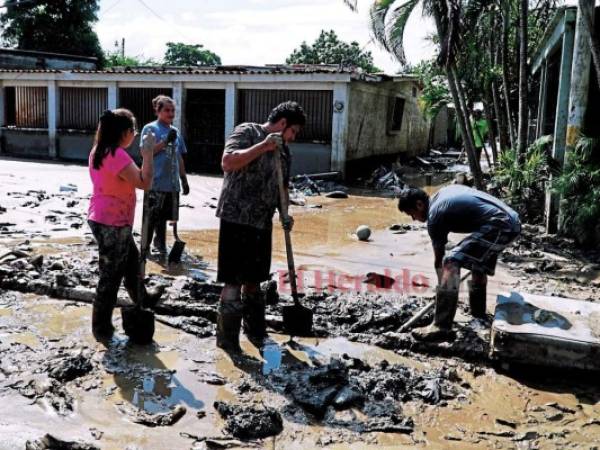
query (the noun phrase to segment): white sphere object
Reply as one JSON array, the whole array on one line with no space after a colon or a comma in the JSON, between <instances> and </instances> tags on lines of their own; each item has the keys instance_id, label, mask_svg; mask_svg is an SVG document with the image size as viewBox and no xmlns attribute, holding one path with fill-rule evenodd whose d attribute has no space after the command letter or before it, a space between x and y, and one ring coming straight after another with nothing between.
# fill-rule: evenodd
<instances>
[{"instance_id":1,"label":"white sphere object","mask_svg":"<svg viewBox=\"0 0 600 450\"><path fill-rule=\"evenodd\" d=\"M366 225L360 225L356 230L356 234L359 240L363 241L367 241L369 238L371 234L371 229Z\"/></svg>"}]
</instances>

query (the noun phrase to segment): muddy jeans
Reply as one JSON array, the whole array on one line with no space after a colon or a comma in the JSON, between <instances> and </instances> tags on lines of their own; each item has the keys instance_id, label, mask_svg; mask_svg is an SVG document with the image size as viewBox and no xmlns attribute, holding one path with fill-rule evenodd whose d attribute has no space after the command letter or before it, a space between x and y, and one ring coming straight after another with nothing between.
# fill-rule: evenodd
<instances>
[{"instance_id":1,"label":"muddy jeans","mask_svg":"<svg viewBox=\"0 0 600 450\"><path fill-rule=\"evenodd\" d=\"M116 304L118 291L122 280L132 300L137 303L139 274L140 274L139 253L132 234L132 228L128 226L119 227L105 225L89 220L88 222L99 248L99 277L95 302L100 306L113 308Z\"/></svg>"},{"instance_id":2,"label":"muddy jeans","mask_svg":"<svg viewBox=\"0 0 600 450\"><path fill-rule=\"evenodd\" d=\"M148 250L153 236L156 235L154 242L156 247L164 247L166 243L166 227L167 221L174 220L178 220L179 198L179 193L161 192L152 190L145 193L144 198L144 218L148 224L147 242L142 243L142 248Z\"/></svg>"}]
</instances>

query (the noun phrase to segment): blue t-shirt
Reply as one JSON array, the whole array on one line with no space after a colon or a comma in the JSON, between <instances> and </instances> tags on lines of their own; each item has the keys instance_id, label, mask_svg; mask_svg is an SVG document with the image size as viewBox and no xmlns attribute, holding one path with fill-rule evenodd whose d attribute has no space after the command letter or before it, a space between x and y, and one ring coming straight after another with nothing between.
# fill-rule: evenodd
<instances>
[{"instance_id":1,"label":"blue t-shirt","mask_svg":"<svg viewBox=\"0 0 600 450\"><path fill-rule=\"evenodd\" d=\"M176 127L166 125L156 120L145 125L141 133L142 138L149 129L154 133L157 142L166 141L168 133L172 129L177 130L177 137L174 143L168 145L160 152L154 155L154 171L153 182L151 190L156 191L165 192L180 191L179 170L179 160L178 156L187 153L187 149L184 141ZM171 156L175 150L176 154L173 160L173 165L171 165ZM140 147L142 144L142 140L140 140ZM173 169L171 174L169 169Z\"/></svg>"},{"instance_id":2,"label":"blue t-shirt","mask_svg":"<svg viewBox=\"0 0 600 450\"><path fill-rule=\"evenodd\" d=\"M434 247L443 248L448 241L447 237L450 232L459 233L471 233L476 231L486 224L493 225L509 232L520 229L520 219L516 212L500 200L484 192L461 185L451 185L441 189L430 200L427 224L429 233Z\"/></svg>"}]
</instances>

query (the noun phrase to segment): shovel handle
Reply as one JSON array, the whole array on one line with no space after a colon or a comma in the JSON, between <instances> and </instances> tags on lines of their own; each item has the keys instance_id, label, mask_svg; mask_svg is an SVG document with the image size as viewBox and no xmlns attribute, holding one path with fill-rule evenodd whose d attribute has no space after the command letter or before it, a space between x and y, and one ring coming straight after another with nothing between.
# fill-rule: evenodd
<instances>
[{"instance_id":1,"label":"shovel handle","mask_svg":"<svg viewBox=\"0 0 600 450\"><path fill-rule=\"evenodd\" d=\"M286 221L288 217L288 200L284 186L284 183L281 162L280 148L279 147L274 150L274 160L280 200L280 216ZM299 304L297 287L295 266L290 231L284 228L284 233L289 276L292 295L295 304Z\"/></svg>"},{"instance_id":2,"label":"shovel handle","mask_svg":"<svg viewBox=\"0 0 600 450\"><path fill-rule=\"evenodd\" d=\"M140 253L139 266L139 276L137 289L138 299L138 304L140 304L144 294L144 282L146 270L146 260L150 245L149 238L149 224L151 211L149 207L149 194L144 191L144 195L142 219Z\"/></svg>"}]
</instances>

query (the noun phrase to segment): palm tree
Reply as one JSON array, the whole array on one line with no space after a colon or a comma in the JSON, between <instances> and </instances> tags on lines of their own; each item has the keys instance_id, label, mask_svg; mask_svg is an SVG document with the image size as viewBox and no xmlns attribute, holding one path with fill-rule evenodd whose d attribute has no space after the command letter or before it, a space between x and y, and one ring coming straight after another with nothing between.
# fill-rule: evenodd
<instances>
[{"instance_id":1,"label":"palm tree","mask_svg":"<svg viewBox=\"0 0 600 450\"><path fill-rule=\"evenodd\" d=\"M443 67L447 77L449 89L455 106L459 126L464 142L470 168L477 188L483 189L482 173L476 155L473 134L470 124L468 103L460 79L457 74L456 58L461 30L461 11L462 5L459 0L374 0L370 10L370 20L371 30L375 39L404 66L406 62L404 47L404 31L409 18L421 3L425 14L433 18L436 25L439 49L438 63ZM356 0L343 0L351 9L356 10ZM487 0L472 0L481 3Z\"/></svg>"},{"instance_id":2,"label":"palm tree","mask_svg":"<svg viewBox=\"0 0 600 450\"><path fill-rule=\"evenodd\" d=\"M598 85L600 86L600 43L594 27L594 14L595 0L578 0L578 14L582 14L584 19L585 24L592 56L592 61L596 72Z\"/></svg>"},{"instance_id":3,"label":"palm tree","mask_svg":"<svg viewBox=\"0 0 600 450\"><path fill-rule=\"evenodd\" d=\"M517 162L521 163L524 161L528 144L528 85L529 73L527 60L528 54L528 16L529 0L519 0L519 110L518 133L518 148L517 152L518 156Z\"/></svg>"}]
</instances>

